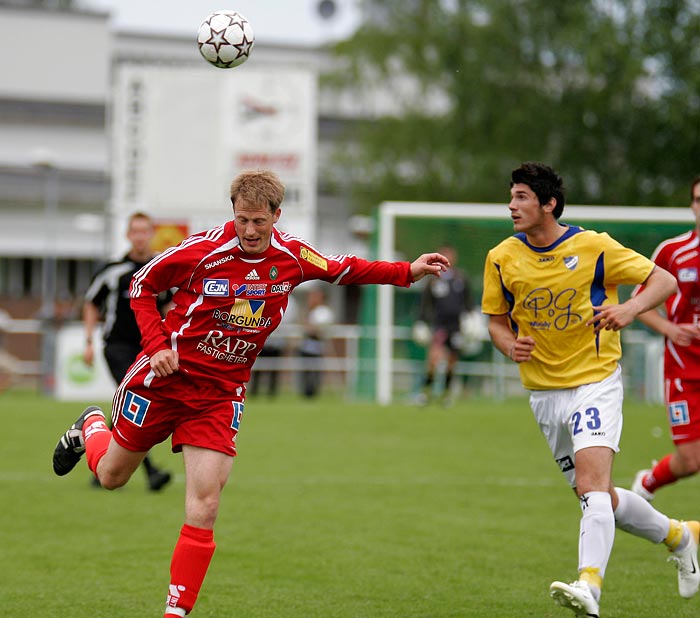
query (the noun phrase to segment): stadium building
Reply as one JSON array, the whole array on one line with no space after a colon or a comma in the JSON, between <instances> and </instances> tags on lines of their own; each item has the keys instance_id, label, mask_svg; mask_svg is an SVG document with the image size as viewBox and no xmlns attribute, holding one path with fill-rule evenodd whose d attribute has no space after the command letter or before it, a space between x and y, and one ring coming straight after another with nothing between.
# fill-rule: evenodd
<instances>
[{"instance_id":1,"label":"stadium building","mask_svg":"<svg viewBox=\"0 0 700 618\"><path fill-rule=\"evenodd\" d=\"M195 34L174 36L114 29L109 13L76 9L72 0L0 0L0 50L7 61L0 63L0 337L0 346L16 358L21 376L54 375L40 360L55 359L47 333L63 332L63 326L80 318L82 297L98 264L124 253L126 219L138 209L150 213L157 222L161 250L188 235L229 219L228 183L241 168L274 168L287 187L282 228L309 239L323 252L365 254L369 220L353 216L347 190L352 177L333 157L335 142L357 120L395 109L394 92L345 92L323 88L322 74L333 68L331 55L323 47L267 44L257 41L252 55L243 67L230 70L213 69L199 55ZM346 384L372 383L390 399L392 374L401 374L405 391L418 364L411 346L400 361L392 364L395 314L409 319L411 298L403 297L403 306L395 310L392 291L379 291L376 368L373 341L362 351L359 331L350 327L358 322L360 290L351 286L332 289L337 322L347 327L337 348L336 364L324 363L325 370L344 373ZM632 362L643 397L659 400L659 340L642 333ZM399 217L415 218L403 241L427 238L421 218L438 215L439 205L408 205L404 215L395 210L379 210L380 232L394 230ZM481 375L494 383L493 392L507 393L506 377L517 385L516 368L505 365L498 353L491 360L464 363L458 368L463 375ZM480 227L459 227L461 236L489 244L489 237ZM456 213L437 221L433 236L448 226L454 236ZM381 249L394 252L394 238L379 235ZM686 226L686 208L668 225ZM644 223L657 226L672 213L666 208L661 219ZM472 251L480 261L484 248Z\"/></svg>"},{"instance_id":2,"label":"stadium building","mask_svg":"<svg viewBox=\"0 0 700 618\"><path fill-rule=\"evenodd\" d=\"M51 321L78 318L82 295L97 264L123 252L123 226L130 212L145 210L163 224L163 241L172 244L182 235L220 223L228 216L227 186L239 167L273 167L289 187L284 222L325 251L363 253L353 229L351 211L337 188L343 172L332 167L332 142L356 114L357 98L319 91L319 76L331 60L321 48L258 43L245 67L227 72L208 66L199 55L194 38L113 30L109 14L71 8L72 2L0 1L0 51L11 61L0 64L0 239L0 307L16 319L40 318ZM8 339L7 348L30 367L39 355L40 336ZM195 120L216 135L255 125L259 131L247 134L248 151L236 150L235 140L201 135ZM173 136L164 120L171 103L177 103L171 115L184 114L188 120L182 134ZM216 112L210 105L222 98L234 105L238 120L231 120L226 109ZM286 76L299 91L293 100L284 97L278 82ZM266 150L252 143L286 132L285 139ZM185 184L178 184L178 164L193 172ZM244 88L238 87L233 77L247 80ZM307 122L302 135L298 133L299 122ZM352 297L338 305L353 307ZM153 163L156 147L161 157ZM339 316L351 321L354 315Z\"/></svg>"}]
</instances>

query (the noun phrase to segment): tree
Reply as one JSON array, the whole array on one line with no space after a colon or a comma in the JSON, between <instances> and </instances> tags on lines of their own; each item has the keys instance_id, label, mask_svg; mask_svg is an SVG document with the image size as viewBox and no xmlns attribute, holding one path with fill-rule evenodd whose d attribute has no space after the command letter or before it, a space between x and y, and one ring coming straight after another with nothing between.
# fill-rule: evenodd
<instances>
[{"instance_id":1,"label":"tree","mask_svg":"<svg viewBox=\"0 0 700 618\"><path fill-rule=\"evenodd\" d=\"M384 200L505 201L510 170L524 160L538 160L551 164L565 176L570 202L597 204L687 205L689 181L700 169L700 0L364 0L366 20L351 38L336 45L334 49L339 68L325 78L328 85L367 95L359 96L364 116L344 138L338 156L360 210L364 211Z\"/></svg>"}]
</instances>

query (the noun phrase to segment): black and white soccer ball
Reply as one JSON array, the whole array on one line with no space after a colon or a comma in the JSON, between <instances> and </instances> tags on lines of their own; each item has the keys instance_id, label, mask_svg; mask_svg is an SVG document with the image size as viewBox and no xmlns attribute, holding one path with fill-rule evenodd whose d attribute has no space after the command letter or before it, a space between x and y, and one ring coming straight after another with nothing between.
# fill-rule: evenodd
<instances>
[{"instance_id":1,"label":"black and white soccer ball","mask_svg":"<svg viewBox=\"0 0 700 618\"><path fill-rule=\"evenodd\" d=\"M238 66L247 60L254 45L255 39L253 30L247 19L236 11L221 10L213 13L204 20L199 28L197 39L200 52L204 59L213 65L220 68L230 68Z\"/></svg>"}]
</instances>

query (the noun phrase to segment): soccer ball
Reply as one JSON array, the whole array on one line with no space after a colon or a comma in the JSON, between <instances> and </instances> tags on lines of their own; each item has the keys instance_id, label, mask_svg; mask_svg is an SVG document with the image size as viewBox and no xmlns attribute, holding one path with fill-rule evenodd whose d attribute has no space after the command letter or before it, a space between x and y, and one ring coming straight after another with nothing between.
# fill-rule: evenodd
<instances>
[{"instance_id":1,"label":"soccer ball","mask_svg":"<svg viewBox=\"0 0 700 618\"><path fill-rule=\"evenodd\" d=\"M253 47L255 39L251 25L239 12L222 10L209 15L199 27L197 40L200 52L204 59L213 65L220 68L231 68L239 65L247 60Z\"/></svg>"}]
</instances>

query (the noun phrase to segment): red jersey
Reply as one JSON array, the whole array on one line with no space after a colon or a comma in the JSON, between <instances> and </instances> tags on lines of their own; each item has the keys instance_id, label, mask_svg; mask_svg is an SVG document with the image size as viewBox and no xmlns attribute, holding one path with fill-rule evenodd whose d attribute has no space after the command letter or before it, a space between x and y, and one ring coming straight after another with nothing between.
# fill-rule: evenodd
<instances>
[{"instance_id":1,"label":"red jersey","mask_svg":"<svg viewBox=\"0 0 700 618\"><path fill-rule=\"evenodd\" d=\"M407 287L413 282L409 262L372 262L350 255L324 255L302 240L274 228L268 250L258 254L247 254L241 248L232 221L223 225L189 237L176 247L170 248L155 258L135 274L131 286L131 301L142 336L142 347L146 355L152 356L160 350L170 348L178 352L180 371L196 379L203 379L231 393L249 380L252 366L266 339L279 325L286 309L290 292L303 281L321 280L336 284L390 284ZM178 288L173 297L174 306L163 319L156 306L157 294L172 288Z\"/></svg>"},{"instance_id":2,"label":"red jersey","mask_svg":"<svg viewBox=\"0 0 700 618\"><path fill-rule=\"evenodd\" d=\"M678 291L665 301L667 318L674 323L697 323L700 315L700 239L694 230L662 242L654 252L652 259L657 265L669 271L677 279ZM682 378L686 380L700 380L700 340L694 339L689 347L675 346L670 340L666 339L664 365L666 379Z\"/></svg>"}]
</instances>

